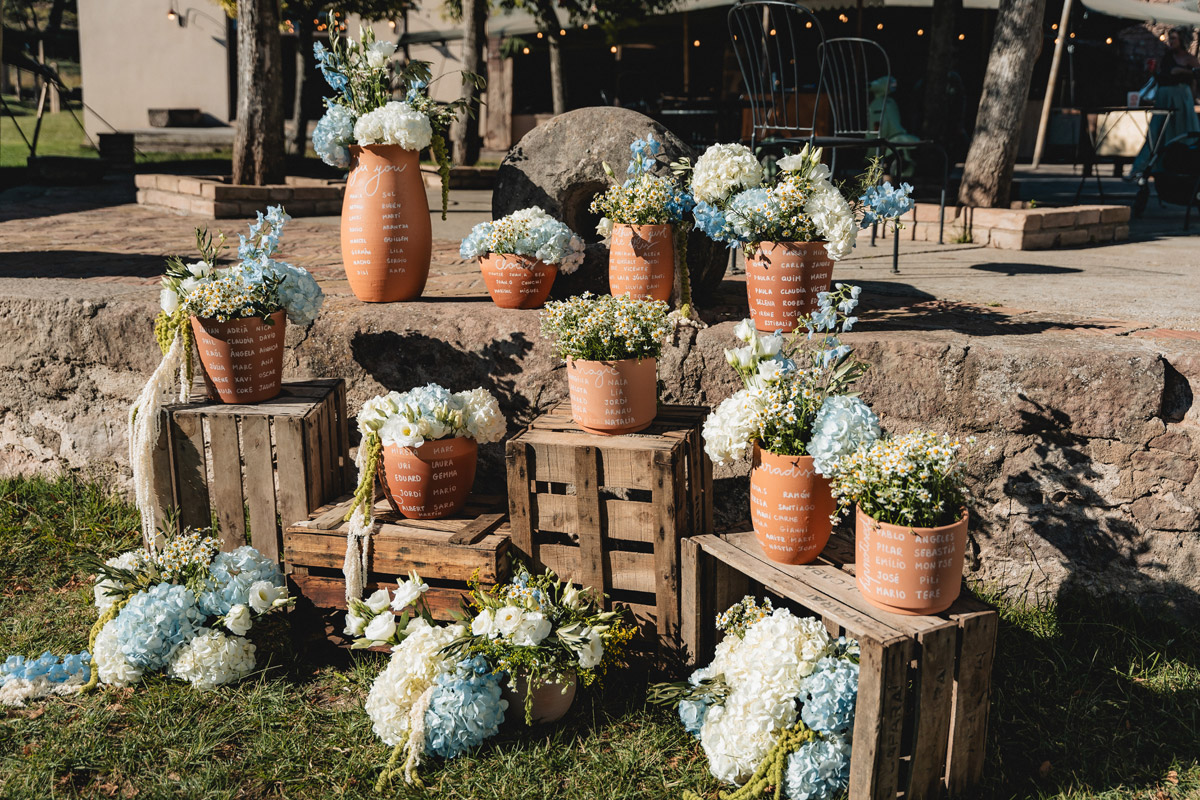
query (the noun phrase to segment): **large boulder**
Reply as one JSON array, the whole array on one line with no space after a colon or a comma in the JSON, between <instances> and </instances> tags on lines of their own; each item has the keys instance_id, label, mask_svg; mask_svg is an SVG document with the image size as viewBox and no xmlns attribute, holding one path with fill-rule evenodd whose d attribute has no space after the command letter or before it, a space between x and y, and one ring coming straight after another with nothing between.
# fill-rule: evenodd
<instances>
[{"instance_id":1,"label":"large boulder","mask_svg":"<svg viewBox=\"0 0 1200 800\"><path fill-rule=\"evenodd\" d=\"M629 144L650 134L663 144L662 152L671 162L684 156L695 160L696 152L662 125L636 111L615 107L589 107L562 114L535 128L508 152L498 171L491 207L494 219L535 204L557 217L588 241L585 263L571 276L559 276L554 287L555 296L564 297L586 290L607 294L608 249L594 230L600 218L588 210L589 203L610 183L601 166L607 161L619 178L623 175L630 158ZM702 296L718 287L725 272L729 251L694 230L688 240L688 262L694 295Z\"/></svg>"}]
</instances>

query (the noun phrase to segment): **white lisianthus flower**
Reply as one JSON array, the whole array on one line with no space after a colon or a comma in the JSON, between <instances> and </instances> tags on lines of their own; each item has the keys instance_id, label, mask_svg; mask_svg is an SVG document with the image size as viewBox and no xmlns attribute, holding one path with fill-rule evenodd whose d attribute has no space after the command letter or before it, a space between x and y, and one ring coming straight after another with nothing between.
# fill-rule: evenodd
<instances>
[{"instance_id":1,"label":"white lisianthus flower","mask_svg":"<svg viewBox=\"0 0 1200 800\"><path fill-rule=\"evenodd\" d=\"M378 614L387 609L391 601L388 590L381 588L372 593L364 602L371 611Z\"/></svg>"},{"instance_id":2,"label":"white lisianthus flower","mask_svg":"<svg viewBox=\"0 0 1200 800\"><path fill-rule=\"evenodd\" d=\"M399 612L416 603L430 587L420 578L414 570L410 575L409 579L398 584L391 607L394 611Z\"/></svg>"},{"instance_id":3,"label":"white lisianthus flower","mask_svg":"<svg viewBox=\"0 0 1200 800\"><path fill-rule=\"evenodd\" d=\"M773 357L779 354L783 346L785 339L784 335L779 332L763 336L758 338L758 346L762 354L768 357Z\"/></svg>"},{"instance_id":4,"label":"white lisianthus flower","mask_svg":"<svg viewBox=\"0 0 1200 800\"><path fill-rule=\"evenodd\" d=\"M359 145L383 144L388 145L398 145L404 149L419 151L429 146L432 139L432 128L428 117L405 103L398 101L392 101L381 107L368 112L359 117L354 126L354 135Z\"/></svg>"},{"instance_id":5,"label":"white lisianthus flower","mask_svg":"<svg viewBox=\"0 0 1200 800\"><path fill-rule=\"evenodd\" d=\"M346 620L343 632L346 636L354 637L363 636L366 625L366 619L351 612L347 612L346 616Z\"/></svg>"},{"instance_id":6,"label":"white lisianthus flower","mask_svg":"<svg viewBox=\"0 0 1200 800\"><path fill-rule=\"evenodd\" d=\"M495 626L497 631L504 636L511 637L515 632L521 623L524 617L524 613L520 608L513 606L503 606L495 612Z\"/></svg>"},{"instance_id":7,"label":"white lisianthus flower","mask_svg":"<svg viewBox=\"0 0 1200 800\"><path fill-rule=\"evenodd\" d=\"M396 44L388 41L375 41L367 49L365 55L365 60L370 67L377 69L384 67L396 50Z\"/></svg>"},{"instance_id":8,"label":"white lisianthus flower","mask_svg":"<svg viewBox=\"0 0 1200 800\"><path fill-rule=\"evenodd\" d=\"M602 661L604 653L603 636L597 631L593 629L589 632L588 641L578 653L578 662L580 667L584 669L590 669L596 667Z\"/></svg>"},{"instance_id":9,"label":"white lisianthus flower","mask_svg":"<svg viewBox=\"0 0 1200 800\"><path fill-rule=\"evenodd\" d=\"M225 617L225 627L234 634L240 636L245 636L252 626L252 619L249 606L238 604L233 606Z\"/></svg>"},{"instance_id":10,"label":"white lisianthus flower","mask_svg":"<svg viewBox=\"0 0 1200 800\"><path fill-rule=\"evenodd\" d=\"M596 230L599 235L606 240L611 237L613 228L613 222L606 217L602 217L597 224Z\"/></svg>"},{"instance_id":11,"label":"white lisianthus flower","mask_svg":"<svg viewBox=\"0 0 1200 800\"><path fill-rule=\"evenodd\" d=\"M490 609L485 609L471 621L471 633L476 636L480 637L495 638L498 632L495 630L493 614Z\"/></svg>"},{"instance_id":12,"label":"white lisianthus flower","mask_svg":"<svg viewBox=\"0 0 1200 800\"><path fill-rule=\"evenodd\" d=\"M778 379L784 374L782 362L778 360L771 359L762 361L758 364L758 378L764 382L770 382Z\"/></svg>"},{"instance_id":13,"label":"white lisianthus flower","mask_svg":"<svg viewBox=\"0 0 1200 800\"><path fill-rule=\"evenodd\" d=\"M164 287L160 292L160 306L162 310L169 315L174 313L179 308L179 295L174 291Z\"/></svg>"},{"instance_id":14,"label":"white lisianthus flower","mask_svg":"<svg viewBox=\"0 0 1200 800\"><path fill-rule=\"evenodd\" d=\"M264 613L276 605L278 600L286 598L287 594L286 588L277 586L266 580L260 580L250 585L248 601L251 609L258 614Z\"/></svg>"},{"instance_id":15,"label":"white lisianthus flower","mask_svg":"<svg viewBox=\"0 0 1200 800\"><path fill-rule=\"evenodd\" d=\"M751 319L745 318L736 325L733 332L736 338L743 342L748 344L754 341L757 336L757 332Z\"/></svg>"},{"instance_id":16,"label":"white lisianthus flower","mask_svg":"<svg viewBox=\"0 0 1200 800\"><path fill-rule=\"evenodd\" d=\"M396 619L394 615L390 613L384 613L377 616L368 623L363 634L366 639L374 641L386 642L396 633Z\"/></svg>"},{"instance_id":17,"label":"white lisianthus flower","mask_svg":"<svg viewBox=\"0 0 1200 800\"><path fill-rule=\"evenodd\" d=\"M392 445L415 448L420 446L426 441L420 431L420 424L412 421L403 416L397 415L387 419L379 429L381 443L385 446Z\"/></svg>"},{"instance_id":18,"label":"white lisianthus flower","mask_svg":"<svg viewBox=\"0 0 1200 800\"><path fill-rule=\"evenodd\" d=\"M188 270L196 279L207 277L213 272L214 268L210 265L202 261L187 265Z\"/></svg>"},{"instance_id":19,"label":"white lisianthus flower","mask_svg":"<svg viewBox=\"0 0 1200 800\"><path fill-rule=\"evenodd\" d=\"M98 613L102 614L115 602L115 598L109 595L110 590L118 588L122 585L118 582L106 580L98 580L94 587L94 600ZM107 566L114 567L125 570L133 569L138 563L140 559L140 551L134 550L109 559L105 562Z\"/></svg>"},{"instance_id":20,"label":"white lisianthus flower","mask_svg":"<svg viewBox=\"0 0 1200 800\"><path fill-rule=\"evenodd\" d=\"M551 621L539 611L526 613L512 636L512 643L518 646L538 646L549 634L552 627Z\"/></svg>"}]
</instances>

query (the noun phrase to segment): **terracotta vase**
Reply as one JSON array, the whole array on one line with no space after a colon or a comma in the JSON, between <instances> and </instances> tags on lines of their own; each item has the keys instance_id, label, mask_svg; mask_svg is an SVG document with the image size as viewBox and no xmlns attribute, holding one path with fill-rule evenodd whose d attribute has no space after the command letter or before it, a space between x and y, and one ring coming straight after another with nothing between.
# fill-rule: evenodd
<instances>
[{"instance_id":1,"label":"terracotta vase","mask_svg":"<svg viewBox=\"0 0 1200 800\"><path fill-rule=\"evenodd\" d=\"M615 224L612 231L609 253L609 279L610 293L615 296L628 294L637 299L644 299L647 295L656 300L669 301L674 283L675 261L674 225L635 225Z\"/></svg>"},{"instance_id":2,"label":"terracotta vase","mask_svg":"<svg viewBox=\"0 0 1200 800\"><path fill-rule=\"evenodd\" d=\"M190 322L209 398L227 404L244 404L261 402L277 396L281 391L283 355L286 329L286 313L282 309L268 316L271 324L258 317L220 322L211 318L190 317Z\"/></svg>"},{"instance_id":3,"label":"terracotta vase","mask_svg":"<svg viewBox=\"0 0 1200 800\"><path fill-rule=\"evenodd\" d=\"M565 687L562 683L549 683L541 685L533 691L531 719L531 724L540 724L556 722L566 715L572 705L577 689L577 678L572 673ZM528 683L524 677L520 676L514 678L516 691L505 684L501 694L508 702L508 719L524 719L525 698L528 692Z\"/></svg>"},{"instance_id":4,"label":"terracotta vase","mask_svg":"<svg viewBox=\"0 0 1200 800\"><path fill-rule=\"evenodd\" d=\"M381 467L384 492L397 512L410 519L437 519L453 515L463 508L473 485L477 462L477 442L464 436L425 442L416 448L388 445L383 449Z\"/></svg>"},{"instance_id":5,"label":"terracotta vase","mask_svg":"<svg viewBox=\"0 0 1200 800\"><path fill-rule=\"evenodd\" d=\"M836 509L828 480L815 471L811 456L780 456L755 444L750 483L751 520L759 543L768 558L779 563L795 565L808 563L817 558L827 544L832 528L830 516Z\"/></svg>"},{"instance_id":6,"label":"terracotta vase","mask_svg":"<svg viewBox=\"0 0 1200 800\"><path fill-rule=\"evenodd\" d=\"M937 614L951 606L960 594L969 516L965 510L958 521L941 527L921 528L879 522L856 508L856 582L865 599L878 608L898 614L915 615Z\"/></svg>"},{"instance_id":7,"label":"terracotta vase","mask_svg":"<svg viewBox=\"0 0 1200 800\"><path fill-rule=\"evenodd\" d=\"M567 359L568 386L574 422L588 432L607 435L625 434L643 430L652 424L657 414L657 395L656 358L593 361Z\"/></svg>"},{"instance_id":8,"label":"terracotta vase","mask_svg":"<svg viewBox=\"0 0 1200 800\"><path fill-rule=\"evenodd\" d=\"M830 290L833 265L822 242L786 242L782 243L762 242L755 251L747 256L746 265L747 298L751 315L756 329L763 332L794 331L799 324L800 318L817 310L817 293Z\"/></svg>"},{"instance_id":9,"label":"terracotta vase","mask_svg":"<svg viewBox=\"0 0 1200 800\"><path fill-rule=\"evenodd\" d=\"M541 307L549 295L558 271L557 266L546 264L533 257L509 254L489 254L479 258L481 272L489 294L497 306L508 309L532 309Z\"/></svg>"},{"instance_id":10,"label":"terracotta vase","mask_svg":"<svg viewBox=\"0 0 1200 800\"><path fill-rule=\"evenodd\" d=\"M341 249L347 278L356 297L363 302L391 302L416 299L423 291L430 267L432 236L430 215L417 152L394 145L351 146L351 165L344 196L341 220Z\"/></svg>"}]
</instances>

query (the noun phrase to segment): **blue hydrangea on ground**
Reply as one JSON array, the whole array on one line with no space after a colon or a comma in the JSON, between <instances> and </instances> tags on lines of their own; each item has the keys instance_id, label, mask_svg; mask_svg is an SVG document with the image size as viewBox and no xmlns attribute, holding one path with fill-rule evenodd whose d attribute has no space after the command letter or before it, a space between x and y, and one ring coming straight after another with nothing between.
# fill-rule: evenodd
<instances>
[{"instance_id":1,"label":"blue hydrangea on ground","mask_svg":"<svg viewBox=\"0 0 1200 800\"><path fill-rule=\"evenodd\" d=\"M48 651L34 659L27 659L19 655L9 655L0 666L0 687L12 680L25 680L32 681L42 677L53 683L64 683L77 674L85 681L89 678L91 657L86 650L80 653L66 656L61 659Z\"/></svg>"},{"instance_id":2,"label":"blue hydrangea on ground","mask_svg":"<svg viewBox=\"0 0 1200 800\"><path fill-rule=\"evenodd\" d=\"M698 740L711 702L704 699L685 699L679 702L678 714L682 723L689 734Z\"/></svg>"},{"instance_id":3,"label":"blue hydrangea on ground","mask_svg":"<svg viewBox=\"0 0 1200 800\"><path fill-rule=\"evenodd\" d=\"M459 662L453 672L444 672L438 676L425 717L426 739L426 752L446 758L452 758L494 736L498 731L508 704L501 697L501 677L492 673L485 659L477 657Z\"/></svg>"},{"instance_id":4,"label":"blue hydrangea on ground","mask_svg":"<svg viewBox=\"0 0 1200 800\"><path fill-rule=\"evenodd\" d=\"M278 587L285 586L284 577L277 564L249 546L244 546L232 551L218 554L210 566L210 588L199 596L199 609L211 616L226 615L234 605L247 605L249 601L249 589L256 581L265 580Z\"/></svg>"},{"instance_id":5,"label":"blue hydrangea on ground","mask_svg":"<svg viewBox=\"0 0 1200 800\"><path fill-rule=\"evenodd\" d=\"M351 109L336 103L330 105L315 127L312 136L313 147L318 156L327 164L338 169L349 169L351 161L350 145L355 143L354 132L355 115Z\"/></svg>"},{"instance_id":6,"label":"blue hydrangea on ground","mask_svg":"<svg viewBox=\"0 0 1200 800\"><path fill-rule=\"evenodd\" d=\"M879 221L892 220L898 218L913 208L911 194L913 187L907 183L902 183L898 189L893 187L890 182L885 182L881 185L869 187L859 201L863 204L864 216L860 227L865 228Z\"/></svg>"},{"instance_id":7,"label":"blue hydrangea on ground","mask_svg":"<svg viewBox=\"0 0 1200 800\"><path fill-rule=\"evenodd\" d=\"M839 736L807 742L789 757L784 783L784 790L789 800L827 800L838 796L848 788L850 768L850 743Z\"/></svg>"},{"instance_id":8,"label":"blue hydrangea on ground","mask_svg":"<svg viewBox=\"0 0 1200 800\"><path fill-rule=\"evenodd\" d=\"M184 586L166 583L161 583L145 591L137 593L122 610L112 624L121 652L130 663L144 670L155 671L165 667L177 647L191 639L205 622L205 614L197 607L195 594Z\"/></svg>"},{"instance_id":9,"label":"blue hydrangea on ground","mask_svg":"<svg viewBox=\"0 0 1200 800\"><path fill-rule=\"evenodd\" d=\"M853 728L859 677L859 665L847 659L825 657L819 662L815 671L801 683L800 697L802 701L801 719L809 727L821 733L848 735Z\"/></svg>"},{"instance_id":10,"label":"blue hydrangea on ground","mask_svg":"<svg viewBox=\"0 0 1200 800\"><path fill-rule=\"evenodd\" d=\"M807 449L813 460L813 465L820 474L826 476L831 475L839 459L855 451L860 444L868 444L880 436L881 430L879 419L865 402L856 397L842 395L827 398L815 417L812 437Z\"/></svg>"}]
</instances>

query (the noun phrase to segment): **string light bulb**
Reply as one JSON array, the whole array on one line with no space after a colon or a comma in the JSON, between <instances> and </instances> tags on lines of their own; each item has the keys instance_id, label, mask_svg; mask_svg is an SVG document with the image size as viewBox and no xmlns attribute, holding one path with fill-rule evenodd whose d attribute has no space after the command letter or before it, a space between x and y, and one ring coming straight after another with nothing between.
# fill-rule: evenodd
<instances>
[{"instance_id":1,"label":"string light bulb","mask_svg":"<svg viewBox=\"0 0 1200 800\"><path fill-rule=\"evenodd\" d=\"M389 20L388 24L391 29L394 30L396 29L396 24L395 20Z\"/></svg>"},{"instance_id":2,"label":"string light bulb","mask_svg":"<svg viewBox=\"0 0 1200 800\"><path fill-rule=\"evenodd\" d=\"M582 26L583 31L584 30L587 30L589 26L588 23L584 23Z\"/></svg>"},{"instance_id":3,"label":"string light bulb","mask_svg":"<svg viewBox=\"0 0 1200 800\"><path fill-rule=\"evenodd\" d=\"M919 38L920 37L924 35L924 31L923 28L918 28L916 34Z\"/></svg>"},{"instance_id":4,"label":"string light bulb","mask_svg":"<svg viewBox=\"0 0 1200 800\"><path fill-rule=\"evenodd\" d=\"M693 41L693 47L699 47L700 45L700 40L697 39Z\"/></svg>"},{"instance_id":5,"label":"string light bulb","mask_svg":"<svg viewBox=\"0 0 1200 800\"><path fill-rule=\"evenodd\" d=\"M537 32L537 37L538 39L542 39L544 35L543 36L543 32L539 32L541 31Z\"/></svg>"},{"instance_id":6,"label":"string light bulb","mask_svg":"<svg viewBox=\"0 0 1200 800\"><path fill-rule=\"evenodd\" d=\"M522 53L526 55L530 54L530 48L528 47L524 47L522 51Z\"/></svg>"},{"instance_id":7,"label":"string light bulb","mask_svg":"<svg viewBox=\"0 0 1200 800\"><path fill-rule=\"evenodd\" d=\"M769 30L769 35L771 36L775 36L777 32L776 33L776 29L773 28Z\"/></svg>"},{"instance_id":8,"label":"string light bulb","mask_svg":"<svg viewBox=\"0 0 1200 800\"><path fill-rule=\"evenodd\" d=\"M1110 45L1113 43L1113 39L1111 37L1107 37L1105 41L1106 44Z\"/></svg>"},{"instance_id":9,"label":"string light bulb","mask_svg":"<svg viewBox=\"0 0 1200 800\"><path fill-rule=\"evenodd\" d=\"M964 41L965 39L965 34L960 33L958 36L958 40L960 41Z\"/></svg>"},{"instance_id":10,"label":"string light bulb","mask_svg":"<svg viewBox=\"0 0 1200 800\"><path fill-rule=\"evenodd\" d=\"M1052 23L1051 28L1053 30L1057 30L1058 28L1058 24L1056 23Z\"/></svg>"},{"instance_id":11,"label":"string light bulb","mask_svg":"<svg viewBox=\"0 0 1200 800\"><path fill-rule=\"evenodd\" d=\"M560 29L559 33L560 37L566 35L566 33L565 29Z\"/></svg>"},{"instance_id":12,"label":"string light bulb","mask_svg":"<svg viewBox=\"0 0 1200 800\"><path fill-rule=\"evenodd\" d=\"M177 15L172 7L167 13L167 19L170 21L176 21Z\"/></svg>"},{"instance_id":13,"label":"string light bulb","mask_svg":"<svg viewBox=\"0 0 1200 800\"><path fill-rule=\"evenodd\" d=\"M877 30L883 30L883 25L882 23L878 23L876 27Z\"/></svg>"},{"instance_id":14,"label":"string light bulb","mask_svg":"<svg viewBox=\"0 0 1200 800\"><path fill-rule=\"evenodd\" d=\"M615 54L617 53L618 49L615 45L610 47L610 53Z\"/></svg>"},{"instance_id":15,"label":"string light bulb","mask_svg":"<svg viewBox=\"0 0 1200 800\"><path fill-rule=\"evenodd\" d=\"M812 27L812 22L808 20L805 24L806 29L811 29Z\"/></svg>"}]
</instances>

